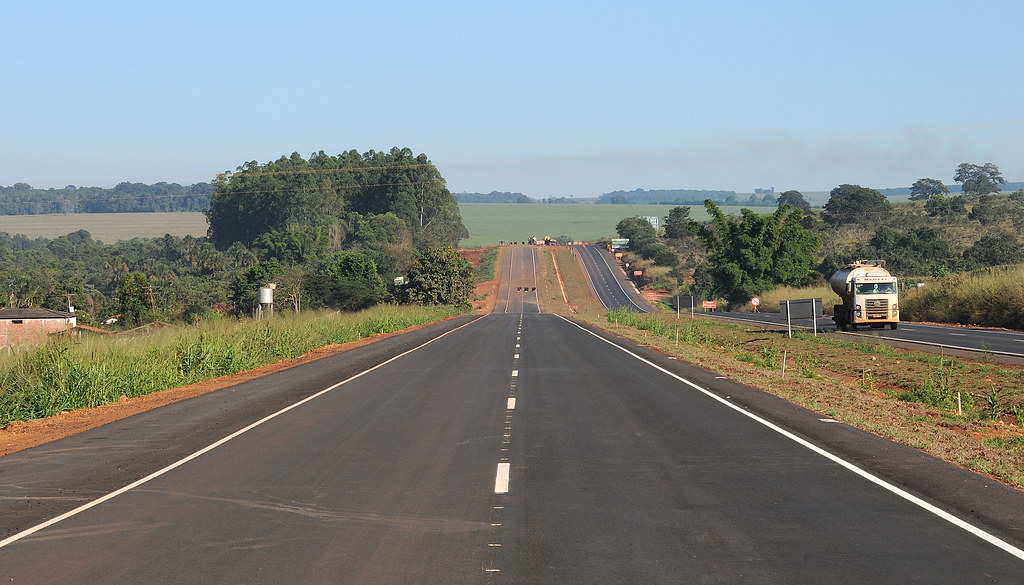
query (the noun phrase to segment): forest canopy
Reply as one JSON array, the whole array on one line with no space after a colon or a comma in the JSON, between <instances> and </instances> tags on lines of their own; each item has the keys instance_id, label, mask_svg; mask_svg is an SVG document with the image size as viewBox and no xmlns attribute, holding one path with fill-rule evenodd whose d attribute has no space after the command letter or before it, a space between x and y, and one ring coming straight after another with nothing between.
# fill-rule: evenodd
<instances>
[{"instance_id":1,"label":"forest canopy","mask_svg":"<svg viewBox=\"0 0 1024 585\"><path fill-rule=\"evenodd\" d=\"M176 183L159 182L151 185L141 183L122 182L111 188L66 186L60 189L37 189L26 183L18 183L8 187L0 187L0 215L30 215L80 213L170 212L199 212L207 210L213 187L209 183L201 182L186 187Z\"/></svg>"},{"instance_id":2,"label":"forest canopy","mask_svg":"<svg viewBox=\"0 0 1024 585\"><path fill-rule=\"evenodd\" d=\"M326 235L336 249L348 238L355 217L392 214L403 222L416 246L451 245L468 236L455 200L440 173L423 153L415 157L410 149L394 147L388 153L371 150L364 154L352 150L333 156L320 151L306 160L297 153L263 164L253 161L245 163L234 172L223 173L216 178L207 216L209 221L209 239L221 250L237 242L248 246L266 233L285 233L312 225L320 236Z\"/></svg>"}]
</instances>

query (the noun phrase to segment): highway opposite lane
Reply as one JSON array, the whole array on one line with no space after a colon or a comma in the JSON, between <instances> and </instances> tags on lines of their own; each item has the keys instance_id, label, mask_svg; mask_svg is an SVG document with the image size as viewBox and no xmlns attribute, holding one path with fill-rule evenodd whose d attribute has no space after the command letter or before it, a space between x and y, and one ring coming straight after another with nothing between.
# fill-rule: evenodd
<instances>
[{"instance_id":1,"label":"highway opposite lane","mask_svg":"<svg viewBox=\"0 0 1024 585\"><path fill-rule=\"evenodd\" d=\"M558 316L526 312L486 316L459 327L418 334L421 345L402 355L394 347L375 369L352 372L352 361L325 360L206 396L181 415L128 419L97 432L0 459L3 505L32 508L62 496L94 503L100 492L53 491L53 483L71 486L53 462L91 459L74 466L82 478L94 467L112 473L107 460L151 457L161 445L131 436L187 437L193 432L189 418L213 409L238 413L252 407L246 396L300 395L304 401L270 418L253 411L258 426L224 425L225 440L146 481L58 522L8 539L0 549L0 581L18 583L746 583L1018 583L1024 568L1023 494L776 399L606 334L597 334ZM845 460L872 465L870 475Z\"/></svg>"},{"instance_id":2,"label":"highway opposite lane","mask_svg":"<svg viewBox=\"0 0 1024 585\"><path fill-rule=\"evenodd\" d=\"M608 252L602 248L591 246L572 246L573 250L578 253L583 265L592 290L603 306L607 309L624 308L639 312L652 312L650 306L641 299L632 282L627 279L625 275Z\"/></svg>"},{"instance_id":3,"label":"highway opposite lane","mask_svg":"<svg viewBox=\"0 0 1024 585\"><path fill-rule=\"evenodd\" d=\"M1024 332L1011 330L959 326L905 321L900 323L898 329L861 327L857 332L838 332L832 317L825 316L818 319L816 325L819 333L829 333L853 339L875 339L924 351L955 353L961 355L987 354L1016 364L1024 360ZM700 315L713 318L725 318L785 328L788 324L781 314L768 312L757 313L743 312L713 312ZM814 328L811 319L799 319L791 322L794 331L810 331Z\"/></svg>"}]
</instances>

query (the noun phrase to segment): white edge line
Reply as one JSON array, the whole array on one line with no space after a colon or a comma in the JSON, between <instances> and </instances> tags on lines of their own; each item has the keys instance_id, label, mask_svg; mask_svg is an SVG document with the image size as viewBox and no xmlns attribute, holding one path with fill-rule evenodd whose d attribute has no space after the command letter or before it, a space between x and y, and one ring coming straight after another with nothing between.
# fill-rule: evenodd
<instances>
[{"instance_id":1,"label":"white edge line","mask_svg":"<svg viewBox=\"0 0 1024 585\"><path fill-rule=\"evenodd\" d=\"M694 389L788 438L879 486L991 544L1024 561L1024 550L1018 548L994 535L979 528L896 486L796 435L761 417L733 404L710 391L674 373L611 341L606 339L559 315L560 318L592 336L618 349L644 363L680 381Z\"/></svg>"},{"instance_id":2,"label":"white edge line","mask_svg":"<svg viewBox=\"0 0 1024 585\"><path fill-rule=\"evenodd\" d=\"M121 495L177 468L245 433L285 413L317 398L350 382L422 348L450 334L481 320L475 319L470 322L451 330L420 345L404 352L290 405L255 422L151 474L125 486L53 518L0 541L0 549L6 546Z\"/></svg>"},{"instance_id":3,"label":"white edge line","mask_svg":"<svg viewBox=\"0 0 1024 585\"><path fill-rule=\"evenodd\" d=\"M648 313L649 311L642 308L632 299L618 280L615 272L615 268L612 267L607 258L602 252L595 247L599 257L601 258L612 273L615 282L620 290L632 306L642 313ZM625 274L624 269L624 278L629 278Z\"/></svg>"}]
</instances>

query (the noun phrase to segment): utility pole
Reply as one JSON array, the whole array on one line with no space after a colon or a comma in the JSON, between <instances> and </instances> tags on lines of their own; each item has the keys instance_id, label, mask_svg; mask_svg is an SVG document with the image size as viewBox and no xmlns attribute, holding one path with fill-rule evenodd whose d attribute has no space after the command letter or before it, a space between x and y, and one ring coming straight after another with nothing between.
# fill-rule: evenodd
<instances>
[{"instance_id":1,"label":"utility pole","mask_svg":"<svg viewBox=\"0 0 1024 585\"><path fill-rule=\"evenodd\" d=\"M149 294L151 302L151 308L152 312L153 320L156 321L155 300L154 291L154 287L151 285L147 287L149 291Z\"/></svg>"}]
</instances>

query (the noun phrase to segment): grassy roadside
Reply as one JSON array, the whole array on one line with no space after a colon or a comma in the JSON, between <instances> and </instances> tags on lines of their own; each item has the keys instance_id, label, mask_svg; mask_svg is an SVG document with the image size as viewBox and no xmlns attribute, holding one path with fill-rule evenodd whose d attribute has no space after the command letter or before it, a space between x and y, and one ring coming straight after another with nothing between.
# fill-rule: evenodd
<instances>
[{"instance_id":1,"label":"grassy roadside","mask_svg":"<svg viewBox=\"0 0 1024 585\"><path fill-rule=\"evenodd\" d=\"M16 420L32 420L67 411L115 402L122 396L130 398L252 369L259 366L298 356L327 345L345 343L378 334L398 331L411 326L440 320L456 314L457 310L446 307L400 306L383 305L357 313L306 312L300 315L255 321L218 320L187 327L168 327L142 337L55 338L42 347L12 358L0 359L0 426Z\"/></svg>"},{"instance_id":2,"label":"grassy roadside","mask_svg":"<svg viewBox=\"0 0 1024 585\"><path fill-rule=\"evenodd\" d=\"M802 333L790 339L782 332L755 329L709 319L676 319L675 314L642 315L624 312L612 312L599 317L580 317L585 321L788 400L829 417L863 429L1000 480L1024 490L1024 418L1019 416L1024 368L985 363L899 349L875 343L855 343ZM957 391L963 404L963 414L957 413Z\"/></svg>"},{"instance_id":3,"label":"grassy roadside","mask_svg":"<svg viewBox=\"0 0 1024 585\"><path fill-rule=\"evenodd\" d=\"M541 300L544 311L564 315L577 315L591 317L603 315L605 311L603 306L594 298L584 272L580 265L580 261L570 248L560 247L543 247L539 248L540 266L542 274ZM556 264L564 287L568 304L563 297L555 270Z\"/></svg>"}]
</instances>

